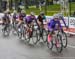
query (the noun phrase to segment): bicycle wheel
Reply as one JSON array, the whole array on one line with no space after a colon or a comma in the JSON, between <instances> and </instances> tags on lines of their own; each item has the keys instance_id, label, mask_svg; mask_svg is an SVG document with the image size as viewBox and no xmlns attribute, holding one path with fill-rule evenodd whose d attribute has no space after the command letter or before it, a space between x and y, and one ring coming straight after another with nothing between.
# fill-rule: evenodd
<instances>
[{"instance_id":1,"label":"bicycle wheel","mask_svg":"<svg viewBox=\"0 0 75 59\"><path fill-rule=\"evenodd\" d=\"M20 25L20 29L19 27L18 32L19 39L23 39L23 34L24 30L23 25Z\"/></svg>"},{"instance_id":2,"label":"bicycle wheel","mask_svg":"<svg viewBox=\"0 0 75 59\"><path fill-rule=\"evenodd\" d=\"M28 44L30 42L30 38L26 36L25 35L25 40Z\"/></svg>"},{"instance_id":3,"label":"bicycle wheel","mask_svg":"<svg viewBox=\"0 0 75 59\"><path fill-rule=\"evenodd\" d=\"M43 42L47 43L45 42L47 42L47 31L45 30L43 30L42 37Z\"/></svg>"},{"instance_id":4,"label":"bicycle wheel","mask_svg":"<svg viewBox=\"0 0 75 59\"><path fill-rule=\"evenodd\" d=\"M18 36L20 40L22 37L22 33L18 32Z\"/></svg>"},{"instance_id":5,"label":"bicycle wheel","mask_svg":"<svg viewBox=\"0 0 75 59\"><path fill-rule=\"evenodd\" d=\"M37 30L34 30L32 34L32 40L33 44L37 44L38 40L38 34Z\"/></svg>"},{"instance_id":6,"label":"bicycle wheel","mask_svg":"<svg viewBox=\"0 0 75 59\"><path fill-rule=\"evenodd\" d=\"M63 47L66 48L67 46L67 44L68 42L66 33L64 33L66 32L62 33L62 37Z\"/></svg>"},{"instance_id":7,"label":"bicycle wheel","mask_svg":"<svg viewBox=\"0 0 75 59\"><path fill-rule=\"evenodd\" d=\"M30 38L27 32L26 31L25 29L24 34L25 42L29 43L30 42Z\"/></svg>"},{"instance_id":8,"label":"bicycle wheel","mask_svg":"<svg viewBox=\"0 0 75 59\"><path fill-rule=\"evenodd\" d=\"M9 36L9 30L7 26L6 29L3 29L3 36L6 37L4 36Z\"/></svg>"},{"instance_id":9,"label":"bicycle wheel","mask_svg":"<svg viewBox=\"0 0 75 59\"><path fill-rule=\"evenodd\" d=\"M18 28L18 32L17 33L20 40L22 37L22 32L21 28Z\"/></svg>"},{"instance_id":10,"label":"bicycle wheel","mask_svg":"<svg viewBox=\"0 0 75 59\"><path fill-rule=\"evenodd\" d=\"M40 41L40 39L44 41L42 42L45 42L47 38L46 35L46 34L42 28L40 28L39 32L38 41Z\"/></svg>"},{"instance_id":11,"label":"bicycle wheel","mask_svg":"<svg viewBox=\"0 0 75 59\"><path fill-rule=\"evenodd\" d=\"M62 38L61 40L61 35L57 35L57 37L55 39L55 44L57 51L57 52L61 53L63 49Z\"/></svg>"},{"instance_id":12,"label":"bicycle wheel","mask_svg":"<svg viewBox=\"0 0 75 59\"><path fill-rule=\"evenodd\" d=\"M12 34L13 32L13 35L17 34L17 25L15 23L12 28L13 29Z\"/></svg>"},{"instance_id":13,"label":"bicycle wheel","mask_svg":"<svg viewBox=\"0 0 75 59\"><path fill-rule=\"evenodd\" d=\"M10 30L8 26L6 33L7 31L7 36L9 36L10 32Z\"/></svg>"},{"instance_id":14,"label":"bicycle wheel","mask_svg":"<svg viewBox=\"0 0 75 59\"><path fill-rule=\"evenodd\" d=\"M48 34L47 37L47 46L51 51L53 47L53 40L50 41L52 42L48 42Z\"/></svg>"},{"instance_id":15,"label":"bicycle wheel","mask_svg":"<svg viewBox=\"0 0 75 59\"><path fill-rule=\"evenodd\" d=\"M35 35L34 35L36 38L36 45L40 40L40 32L37 28L37 30L35 30ZM34 32L33 31L33 33L34 33Z\"/></svg>"}]
</instances>

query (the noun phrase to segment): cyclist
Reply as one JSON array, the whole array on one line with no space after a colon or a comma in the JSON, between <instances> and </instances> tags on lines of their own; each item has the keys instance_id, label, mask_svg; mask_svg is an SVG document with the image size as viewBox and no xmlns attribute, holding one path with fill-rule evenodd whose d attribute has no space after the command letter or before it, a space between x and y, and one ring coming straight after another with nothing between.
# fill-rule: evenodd
<instances>
[{"instance_id":1,"label":"cyclist","mask_svg":"<svg viewBox=\"0 0 75 59\"><path fill-rule=\"evenodd\" d=\"M61 30L63 33L63 29L60 22L61 19L60 19L58 14L55 14L53 17L52 21L51 19L50 22L48 24L49 35L48 36L48 41L49 43L52 37L52 33L53 34L55 30ZM65 25L66 28L66 24L64 20L62 19Z\"/></svg>"},{"instance_id":2,"label":"cyclist","mask_svg":"<svg viewBox=\"0 0 75 59\"><path fill-rule=\"evenodd\" d=\"M41 12L39 16L37 18L38 25L41 26L43 25L43 21L46 21L46 17L44 13L45 12Z\"/></svg>"},{"instance_id":3,"label":"cyclist","mask_svg":"<svg viewBox=\"0 0 75 59\"><path fill-rule=\"evenodd\" d=\"M5 27L2 29L6 30L7 28L8 26L9 28L10 23L10 19L8 13L8 11L5 11L4 13L4 17L3 15L2 20L3 24L1 24Z\"/></svg>"},{"instance_id":4,"label":"cyclist","mask_svg":"<svg viewBox=\"0 0 75 59\"><path fill-rule=\"evenodd\" d=\"M24 21L24 17L26 17L26 14L24 10L22 10L19 14L18 18L19 16L18 21L18 27L20 27L20 25L24 23L23 19Z\"/></svg>"},{"instance_id":5,"label":"cyclist","mask_svg":"<svg viewBox=\"0 0 75 59\"><path fill-rule=\"evenodd\" d=\"M33 11L32 13L31 11L30 15L25 17L25 22L27 26L27 32L31 32L33 30L31 29L30 31L30 26L32 29L34 24L33 21L34 19L36 23L36 18Z\"/></svg>"},{"instance_id":6,"label":"cyclist","mask_svg":"<svg viewBox=\"0 0 75 59\"><path fill-rule=\"evenodd\" d=\"M37 18L37 22L39 27L39 31L41 29L43 29L44 25L43 27L45 20L46 22L46 17L44 13L45 12L41 12L39 16ZM42 36L42 31L40 31L40 36Z\"/></svg>"},{"instance_id":7,"label":"cyclist","mask_svg":"<svg viewBox=\"0 0 75 59\"><path fill-rule=\"evenodd\" d=\"M13 12L12 19L13 28L15 25L13 24L17 23L16 19L18 18L17 15L17 13L15 9Z\"/></svg>"},{"instance_id":8,"label":"cyclist","mask_svg":"<svg viewBox=\"0 0 75 59\"><path fill-rule=\"evenodd\" d=\"M13 19L16 20L17 16L17 11L15 9L13 12Z\"/></svg>"}]
</instances>

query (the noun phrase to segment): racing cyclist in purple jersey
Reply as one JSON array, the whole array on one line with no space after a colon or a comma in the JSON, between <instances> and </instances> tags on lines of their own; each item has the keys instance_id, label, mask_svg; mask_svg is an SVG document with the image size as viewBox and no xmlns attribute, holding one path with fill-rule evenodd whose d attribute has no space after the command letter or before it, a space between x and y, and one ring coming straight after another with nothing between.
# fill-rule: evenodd
<instances>
[{"instance_id":1,"label":"racing cyclist in purple jersey","mask_svg":"<svg viewBox=\"0 0 75 59\"><path fill-rule=\"evenodd\" d=\"M53 34L55 30L61 30L63 33L63 29L60 22L61 19L59 18L58 14L55 14L53 17L52 21L51 19L50 22L48 24L48 29L49 33L48 38L51 39L52 38L52 34ZM65 25L65 27L67 27L65 21L62 19Z\"/></svg>"},{"instance_id":2,"label":"racing cyclist in purple jersey","mask_svg":"<svg viewBox=\"0 0 75 59\"><path fill-rule=\"evenodd\" d=\"M26 14L24 10L23 10L19 13L18 17L18 21L17 19L18 23L18 28L22 25L20 24L24 24L24 19L26 16Z\"/></svg>"},{"instance_id":3,"label":"racing cyclist in purple jersey","mask_svg":"<svg viewBox=\"0 0 75 59\"><path fill-rule=\"evenodd\" d=\"M30 15L25 17L25 21L28 27L31 26L33 26L33 21L37 22L36 21L36 18L33 12L32 11Z\"/></svg>"},{"instance_id":4,"label":"racing cyclist in purple jersey","mask_svg":"<svg viewBox=\"0 0 75 59\"><path fill-rule=\"evenodd\" d=\"M36 18L33 12L31 12L30 15L25 17L25 21L27 32L31 33L30 34L30 38L31 37L34 24L35 21L36 23Z\"/></svg>"},{"instance_id":5,"label":"racing cyclist in purple jersey","mask_svg":"<svg viewBox=\"0 0 75 59\"><path fill-rule=\"evenodd\" d=\"M18 17L17 18L17 13L18 12L14 11L12 17L12 23L16 22L16 20Z\"/></svg>"}]
</instances>

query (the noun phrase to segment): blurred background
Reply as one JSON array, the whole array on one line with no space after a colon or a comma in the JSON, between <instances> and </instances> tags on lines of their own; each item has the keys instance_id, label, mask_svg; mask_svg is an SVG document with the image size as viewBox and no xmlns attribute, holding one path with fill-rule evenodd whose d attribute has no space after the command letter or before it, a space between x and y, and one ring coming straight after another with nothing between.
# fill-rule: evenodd
<instances>
[{"instance_id":1,"label":"blurred background","mask_svg":"<svg viewBox=\"0 0 75 59\"><path fill-rule=\"evenodd\" d=\"M15 10L20 11L22 9L24 9L27 14L28 14L32 11L33 11L37 14L38 14L42 11L44 11L46 15L53 15L55 13L61 12L62 13L66 16L69 15L70 16L74 16L75 11L74 13L75 9L75 0L0 0L0 12L2 12L6 10L7 9L9 9L12 13L14 9Z\"/></svg>"}]
</instances>

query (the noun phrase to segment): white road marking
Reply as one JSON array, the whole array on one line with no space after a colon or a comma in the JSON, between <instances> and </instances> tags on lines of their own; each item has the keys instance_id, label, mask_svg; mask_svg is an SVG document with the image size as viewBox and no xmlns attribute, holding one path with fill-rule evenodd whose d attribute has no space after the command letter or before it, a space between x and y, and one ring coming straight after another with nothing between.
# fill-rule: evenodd
<instances>
[{"instance_id":1,"label":"white road marking","mask_svg":"<svg viewBox=\"0 0 75 59\"><path fill-rule=\"evenodd\" d=\"M75 48L75 46L69 45L68 46L68 47L73 48Z\"/></svg>"}]
</instances>

